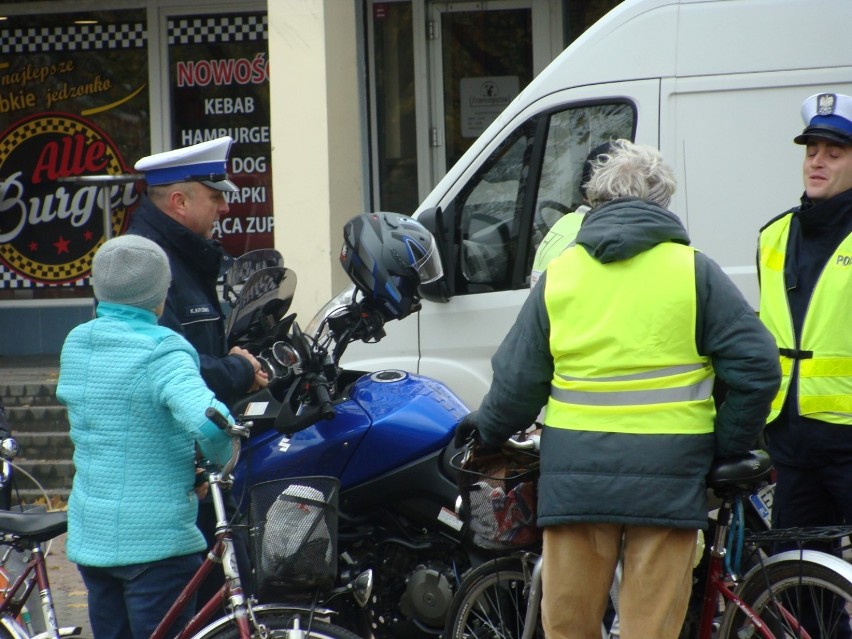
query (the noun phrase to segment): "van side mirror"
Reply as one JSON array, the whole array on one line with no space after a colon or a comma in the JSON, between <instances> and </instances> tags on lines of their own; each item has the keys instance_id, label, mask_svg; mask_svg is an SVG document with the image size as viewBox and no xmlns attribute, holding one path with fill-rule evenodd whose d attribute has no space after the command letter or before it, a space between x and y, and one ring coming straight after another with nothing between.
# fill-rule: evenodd
<instances>
[{"instance_id":1,"label":"van side mirror","mask_svg":"<svg viewBox=\"0 0 852 639\"><path fill-rule=\"evenodd\" d=\"M416 219L434 236L436 244L443 267L444 275L436 281L420 285L418 290L422 298L437 303L447 303L454 293L454 276L455 268L453 244L452 238L453 234L452 214L448 215L450 222L449 227L445 223L445 215L438 206L422 211Z\"/></svg>"}]
</instances>

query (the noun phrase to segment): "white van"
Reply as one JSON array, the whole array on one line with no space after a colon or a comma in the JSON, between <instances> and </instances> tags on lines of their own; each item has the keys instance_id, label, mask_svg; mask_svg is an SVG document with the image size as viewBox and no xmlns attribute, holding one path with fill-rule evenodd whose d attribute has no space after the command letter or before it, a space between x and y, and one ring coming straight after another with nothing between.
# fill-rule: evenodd
<instances>
[{"instance_id":1,"label":"white van","mask_svg":"<svg viewBox=\"0 0 852 639\"><path fill-rule=\"evenodd\" d=\"M758 300L755 258L758 230L767 220L796 204L803 191L801 168L804 149L791 141L804 127L798 110L805 97L820 92L852 93L852 47L849 43L852 8L851 0L625 0L558 56L488 127L421 204L415 215L437 235L446 271L440 292L433 286L419 313L386 325L387 337L378 344L351 344L343 363L358 369L400 368L433 377L449 385L472 408L478 406L491 381L490 359L528 295L530 267L538 241L559 216L578 207L580 169L589 150L606 139L622 137L658 147L676 172L678 188L670 208L681 217L695 246L720 263L754 305Z\"/></svg>"}]
</instances>

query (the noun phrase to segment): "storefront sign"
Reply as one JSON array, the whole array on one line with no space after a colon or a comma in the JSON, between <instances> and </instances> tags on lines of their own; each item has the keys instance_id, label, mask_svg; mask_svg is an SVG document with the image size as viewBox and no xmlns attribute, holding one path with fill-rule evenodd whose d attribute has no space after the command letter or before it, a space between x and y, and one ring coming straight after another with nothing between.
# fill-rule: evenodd
<instances>
[{"instance_id":1,"label":"storefront sign","mask_svg":"<svg viewBox=\"0 0 852 639\"><path fill-rule=\"evenodd\" d=\"M172 106L172 137L174 149L227 135L235 139L230 154L229 178L240 188L237 193L227 194L230 209L214 230L214 238L219 239L230 254L237 256L249 250L273 247L273 211L272 207L269 78L266 13L241 13L207 16L182 16L169 18L168 29Z\"/></svg>"},{"instance_id":2,"label":"storefront sign","mask_svg":"<svg viewBox=\"0 0 852 639\"><path fill-rule=\"evenodd\" d=\"M519 93L519 78L515 76L493 76L485 77L462 78L460 82L461 112L461 133L464 138L477 138L485 129L505 108Z\"/></svg>"},{"instance_id":3,"label":"storefront sign","mask_svg":"<svg viewBox=\"0 0 852 639\"><path fill-rule=\"evenodd\" d=\"M0 182L0 259L15 273L34 282L53 284L72 282L88 276L95 251L104 239L103 210L106 196L112 212L113 235L119 233L126 224L128 211L137 203L139 196L132 183L103 189L95 185L77 185L64 179L90 175L117 175L127 171L117 146L106 134L83 119L65 113L37 115L18 122L0 137L0 171L4 177Z\"/></svg>"},{"instance_id":4,"label":"storefront sign","mask_svg":"<svg viewBox=\"0 0 852 639\"><path fill-rule=\"evenodd\" d=\"M74 180L86 176L128 174L128 158L138 158L149 144L146 35L144 10L86 13L9 17L0 28L0 233L0 289L37 288L53 285L87 286L93 255L108 233L117 234L124 229L140 196L132 183L103 187ZM111 229L105 229L104 214L105 204L111 212ZM78 24L82 17L98 17L95 24Z\"/></svg>"}]
</instances>

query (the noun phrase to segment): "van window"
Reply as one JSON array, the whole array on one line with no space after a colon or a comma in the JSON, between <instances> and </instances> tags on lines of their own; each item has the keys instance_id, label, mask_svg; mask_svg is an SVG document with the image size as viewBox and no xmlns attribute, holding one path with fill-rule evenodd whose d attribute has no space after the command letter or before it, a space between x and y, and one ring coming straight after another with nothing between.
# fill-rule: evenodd
<instances>
[{"instance_id":1,"label":"van window","mask_svg":"<svg viewBox=\"0 0 852 639\"><path fill-rule=\"evenodd\" d=\"M510 289L512 257L517 251L517 245L524 193L530 159L534 126L528 125L520 129L502 144L483 168L470 189L464 194L460 217L462 226L461 273L464 283L461 291L472 292Z\"/></svg>"},{"instance_id":2,"label":"van window","mask_svg":"<svg viewBox=\"0 0 852 639\"><path fill-rule=\"evenodd\" d=\"M486 161L467 187L457 197L453 207L456 212L457 234L460 239L459 268L455 269L455 294L475 293L522 288L529 285L529 274L536 248L551 226L565 214L575 210L582 202L579 190L583 163L591 149L607 140L618 138L634 139L636 118L632 103L621 103L588 105L537 115L511 134Z\"/></svg>"},{"instance_id":3,"label":"van window","mask_svg":"<svg viewBox=\"0 0 852 639\"><path fill-rule=\"evenodd\" d=\"M610 139L626 138L632 140L634 116L632 106L623 103L598 105L566 110L551 114L543 159L533 222L532 253L549 230L562 215L574 211L583 204L580 188L582 177L582 168L590 150Z\"/></svg>"}]
</instances>

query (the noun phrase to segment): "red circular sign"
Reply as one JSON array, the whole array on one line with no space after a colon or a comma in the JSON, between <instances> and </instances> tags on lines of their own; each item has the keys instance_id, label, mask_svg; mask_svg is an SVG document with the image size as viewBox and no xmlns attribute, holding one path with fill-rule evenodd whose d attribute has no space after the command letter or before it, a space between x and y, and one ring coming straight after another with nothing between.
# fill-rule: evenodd
<instances>
[{"instance_id":1,"label":"red circular sign","mask_svg":"<svg viewBox=\"0 0 852 639\"><path fill-rule=\"evenodd\" d=\"M120 234L127 225L128 213L140 199L132 183L104 186L74 179L86 176L120 175L127 172L125 163L112 140L102 131L86 120L64 113L43 113L17 122L0 136L0 259L14 271L33 281L58 284L89 276L93 255L104 240L104 196L111 207L112 235Z\"/></svg>"}]
</instances>

